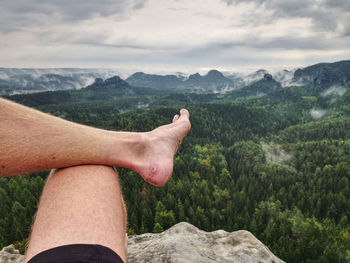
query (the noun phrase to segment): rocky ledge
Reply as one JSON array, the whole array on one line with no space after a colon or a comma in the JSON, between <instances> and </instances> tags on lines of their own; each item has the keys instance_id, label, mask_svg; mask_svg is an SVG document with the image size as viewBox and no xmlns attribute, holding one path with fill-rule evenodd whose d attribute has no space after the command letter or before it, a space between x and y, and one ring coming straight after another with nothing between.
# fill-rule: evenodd
<instances>
[{"instance_id":1,"label":"rocky ledge","mask_svg":"<svg viewBox=\"0 0 350 263\"><path fill-rule=\"evenodd\" d=\"M13 245L9 245L11 246L4 247L0 252L0 263L21 263L23 258L23 255L19 254L19 250L15 249Z\"/></svg>"},{"instance_id":2,"label":"rocky ledge","mask_svg":"<svg viewBox=\"0 0 350 263\"><path fill-rule=\"evenodd\" d=\"M212 263L217 262L224 263L228 262L257 263L279 263L284 262L278 258L262 243L257 239L250 232L242 230L230 233L220 230L209 232L202 231L190 224L182 222L159 234L145 234L129 237L128 252L128 263L142 263L151 262L158 263L162 262L191 263Z\"/></svg>"},{"instance_id":3,"label":"rocky ledge","mask_svg":"<svg viewBox=\"0 0 350 263\"><path fill-rule=\"evenodd\" d=\"M199 229L188 223L183 223L178 224L167 230L159 234L145 234L129 237L128 250L128 263L159 263L163 262L186 263L212 263L217 262L224 263L228 262L257 263L281 263L285 262L278 258L262 243L257 239L250 232L242 230L230 233L222 230L218 230L213 232L206 232ZM11 246L1 249L0 256L0 263L18 263L22 261L22 256Z\"/></svg>"}]
</instances>

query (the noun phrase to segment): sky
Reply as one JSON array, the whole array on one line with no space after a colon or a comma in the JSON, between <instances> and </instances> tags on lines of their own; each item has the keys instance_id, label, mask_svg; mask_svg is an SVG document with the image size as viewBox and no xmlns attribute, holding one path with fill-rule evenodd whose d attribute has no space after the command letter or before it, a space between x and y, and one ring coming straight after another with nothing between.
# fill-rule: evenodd
<instances>
[{"instance_id":1,"label":"sky","mask_svg":"<svg viewBox=\"0 0 350 263\"><path fill-rule=\"evenodd\" d=\"M31 0L0 0L0 67L23 68L111 68L126 72L143 71L148 73L185 72L204 72L213 68L224 71L245 71L262 68L266 69L289 68L305 66L321 62L331 62L350 59L350 0L183 0Z\"/></svg>"}]
</instances>

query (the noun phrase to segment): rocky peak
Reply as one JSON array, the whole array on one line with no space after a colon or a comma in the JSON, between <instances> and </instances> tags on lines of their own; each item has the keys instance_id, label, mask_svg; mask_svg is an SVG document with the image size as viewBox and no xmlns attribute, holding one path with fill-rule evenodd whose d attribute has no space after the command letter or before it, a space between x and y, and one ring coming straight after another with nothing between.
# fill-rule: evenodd
<instances>
[{"instance_id":1,"label":"rocky peak","mask_svg":"<svg viewBox=\"0 0 350 263\"><path fill-rule=\"evenodd\" d=\"M128 77L143 77L147 75L148 74L146 74L143 72L136 72L130 76Z\"/></svg>"},{"instance_id":2,"label":"rocky peak","mask_svg":"<svg viewBox=\"0 0 350 263\"><path fill-rule=\"evenodd\" d=\"M214 79L221 78L225 78L223 74L219 71L215 70L211 70L207 73L206 77Z\"/></svg>"},{"instance_id":3,"label":"rocky peak","mask_svg":"<svg viewBox=\"0 0 350 263\"><path fill-rule=\"evenodd\" d=\"M268 73L268 71L264 69L260 69L256 71L256 74L261 74L259 75L264 74Z\"/></svg>"},{"instance_id":4,"label":"rocky peak","mask_svg":"<svg viewBox=\"0 0 350 263\"><path fill-rule=\"evenodd\" d=\"M87 89L94 89L109 88L107 89L114 88L120 88L129 87L129 85L126 81L122 80L119 76L116 76L109 78L104 81L100 78L96 78L94 83L86 88Z\"/></svg>"},{"instance_id":5,"label":"rocky peak","mask_svg":"<svg viewBox=\"0 0 350 263\"><path fill-rule=\"evenodd\" d=\"M205 232L188 223L182 222L159 234L151 234L149 233L140 235L130 236L128 244L128 254L127 263L155 263L168 262L191 263L211 263L218 262L222 263L237 262L284 263L278 258L262 243L257 239L250 232L242 230L230 233L222 230L218 230L213 232ZM23 258L12 245L2 249L0 252L0 263L20 263Z\"/></svg>"},{"instance_id":6,"label":"rocky peak","mask_svg":"<svg viewBox=\"0 0 350 263\"><path fill-rule=\"evenodd\" d=\"M11 246L4 247L0 252L0 263L20 263L23 261L24 257L25 256L21 255L17 249L15 249L13 245L9 245Z\"/></svg>"},{"instance_id":7,"label":"rocky peak","mask_svg":"<svg viewBox=\"0 0 350 263\"><path fill-rule=\"evenodd\" d=\"M146 87L156 89L166 90L167 89L172 89L182 84L183 80L182 78L178 77L175 75L162 75L150 74L146 74L142 72L137 72L132 75L126 79L126 82L133 86L142 87Z\"/></svg>"},{"instance_id":8,"label":"rocky peak","mask_svg":"<svg viewBox=\"0 0 350 263\"><path fill-rule=\"evenodd\" d=\"M129 237L128 252L128 263L144 263L149 262L158 263L162 262L201 263L211 263L218 262L222 263L235 262L239 262L284 263L278 258L263 244L249 232L243 230L230 233L222 230L218 230L213 232L205 232L188 223L182 222L159 234L145 234Z\"/></svg>"},{"instance_id":9,"label":"rocky peak","mask_svg":"<svg viewBox=\"0 0 350 263\"><path fill-rule=\"evenodd\" d=\"M96 78L94 82L94 84L103 84L103 79L101 78Z\"/></svg>"},{"instance_id":10,"label":"rocky peak","mask_svg":"<svg viewBox=\"0 0 350 263\"><path fill-rule=\"evenodd\" d=\"M123 80L118 76L114 76L114 77L106 79L104 82L104 84L108 87L115 87L127 85L129 84Z\"/></svg>"},{"instance_id":11,"label":"rocky peak","mask_svg":"<svg viewBox=\"0 0 350 263\"><path fill-rule=\"evenodd\" d=\"M271 74L265 73L263 79L266 81L271 81L273 78Z\"/></svg>"},{"instance_id":12,"label":"rocky peak","mask_svg":"<svg viewBox=\"0 0 350 263\"><path fill-rule=\"evenodd\" d=\"M188 79L189 80L201 80L202 77L201 76L199 73L195 73L195 74L190 75Z\"/></svg>"}]
</instances>

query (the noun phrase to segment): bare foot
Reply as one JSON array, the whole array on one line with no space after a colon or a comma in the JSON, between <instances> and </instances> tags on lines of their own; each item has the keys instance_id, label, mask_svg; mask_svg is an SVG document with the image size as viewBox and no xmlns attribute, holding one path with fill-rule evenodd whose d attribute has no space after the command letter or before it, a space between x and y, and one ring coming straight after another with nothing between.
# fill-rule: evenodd
<instances>
[{"instance_id":1,"label":"bare foot","mask_svg":"<svg viewBox=\"0 0 350 263\"><path fill-rule=\"evenodd\" d=\"M173 159L175 154L183 139L187 134L191 127L189 119L189 112L185 109L181 109L180 115L175 115L171 124L161 126L150 132L143 133L144 137L142 149L137 155L132 168L134 170L140 174L146 182L159 187L165 185L171 177L173 169Z\"/></svg>"}]
</instances>

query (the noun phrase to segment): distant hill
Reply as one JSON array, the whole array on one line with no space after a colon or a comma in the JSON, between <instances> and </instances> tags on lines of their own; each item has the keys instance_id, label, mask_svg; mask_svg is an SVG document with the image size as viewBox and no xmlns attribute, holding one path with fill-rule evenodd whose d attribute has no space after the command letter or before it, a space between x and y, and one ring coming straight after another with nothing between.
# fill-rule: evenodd
<instances>
[{"instance_id":1,"label":"distant hill","mask_svg":"<svg viewBox=\"0 0 350 263\"><path fill-rule=\"evenodd\" d=\"M148 74L141 72L136 72L126 79L126 83L127 82L131 85L135 86L146 87L163 90L173 90L175 89L183 83L183 79L182 78L175 75L162 75Z\"/></svg>"},{"instance_id":2,"label":"distant hill","mask_svg":"<svg viewBox=\"0 0 350 263\"><path fill-rule=\"evenodd\" d=\"M37 93L8 96L6 97L12 100L28 106L34 106L50 104L67 103L88 102L102 100L113 100L128 96L145 95L151 95L158 94L158 91L147 88L133 87L119 77L115 76L104 81L101 79L96 79L94 83L83 89L73 90L50 91Z\"/></svg>"},{"instance_id":3,"label":"distant hill","mask_svg":"<svg viewBox=\"0 0 350 263\"><path fill-rule=\"evenodd\" d=\"M220 72L216 70L210 70L206 75L202 76L198 75L200 74L191 75L185 83L195 91L209 91L216 92L221 93L219 92L224 92L227 90L231 90L235 88L235 82L232 80L226 77Z\"/></svg>"},{"instance_id":4,"label":"distant hill","mask_svg":"<svg viewBox=\"0 0 350 263\"><path fill-rule=\"evenodd\" d=\"M226 97L245 97L252 96L261 97L276 91L282 88L281 84L274 79L271 74L265 73L263 79L256 81L251 84L240 89L235 90L226 94Z\"/></svg>"},{"instance_id":5,"label":"distant hill","mask_svg":"<svg viewBox=\"0 0 350 263\"><path fill-rule=\"evenodd\" d=\"M294 81L299 82L306 84L311 84L320 87L321 89L325 89L335 85L340 86L348 86L350 83L350 60L345 61L341 61L333 63L321 63L314 65L301 69L296 70L294 76Z\"/></svg>"},{"instance_id":6,"label":"distant hill","mask_svg":"<svg viewBox=\"0 0 350 263\"><path fill-rule=\"evenodd\" d=\"M170 90L178 92L184 91L189 92L215 92L220 91L226 89L233 89L235 85L234 81L226 77L220 72L216 70L210 70L207 74L203 76L198 73L193 74L186 78L182 76L172 75L161 75L147 74L140 72L135 73L125 80L130 84L136 86L140 86L153 88L163 90Z\"/></svg>"},{"instance_id":7,"label":"distant hill","mask_svg":"<svg viewBox=\"0 0 350 263\"><path fill-rule=\"evenodd\" d=\"M48 91L78 89L85 87L93 83L96 78L100 78L105 79L118 74L118 72L114 70L100 69L79 69L75 68L51 69L24 69L4 68L0 68L0 95L6 95L41 92Z\"/></svg>"}]
</instances>

